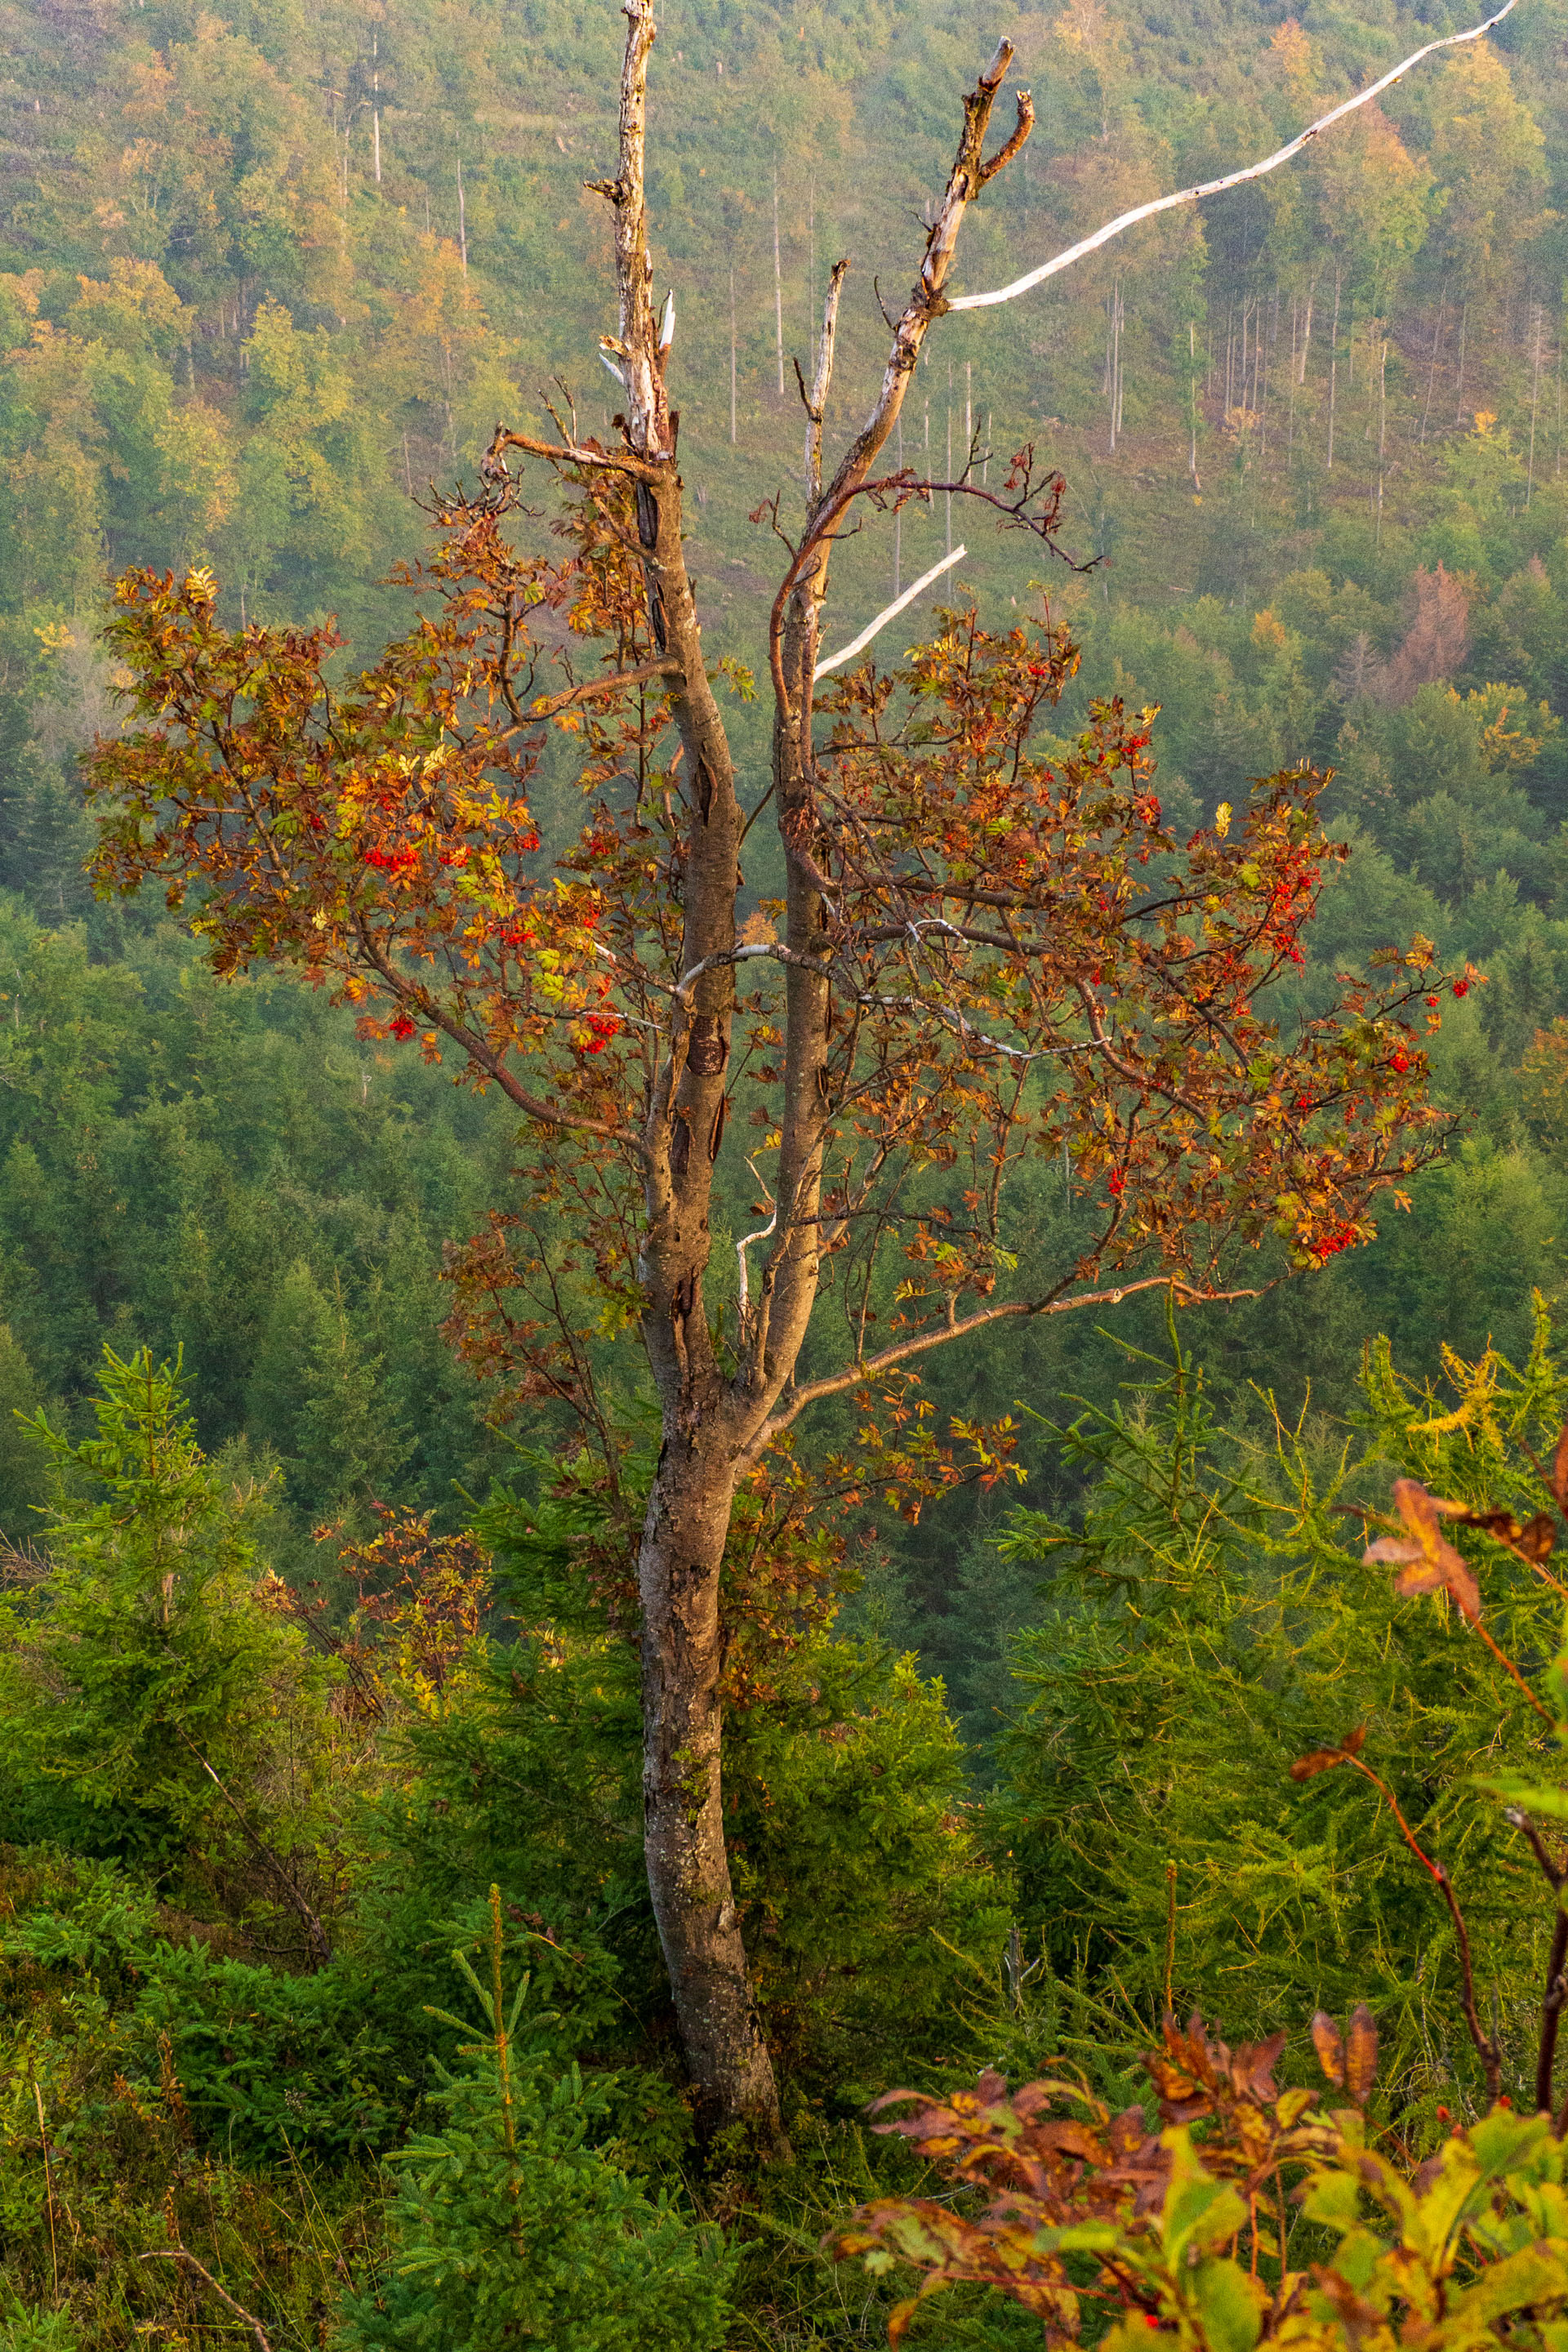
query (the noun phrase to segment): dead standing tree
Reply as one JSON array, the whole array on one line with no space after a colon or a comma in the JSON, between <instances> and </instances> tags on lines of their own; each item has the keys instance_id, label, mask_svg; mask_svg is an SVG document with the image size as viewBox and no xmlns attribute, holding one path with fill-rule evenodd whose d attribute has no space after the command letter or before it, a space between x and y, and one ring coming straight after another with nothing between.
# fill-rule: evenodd
<instances>
[{"instance_id":1,"label":"dead standing tree","mask_svg":"<svg viewBox=\"0 0 1568 2352\"><path fill-rule=\"evenodd\" d=\"M1272 1237L1300 1265L1371 1237L1370 1205L1436 1148L1409 1006L1431 986L1427 944L1388 955L1381 995L1357 984L1287 1044L1266 1012L1335 850L1313 815L1320 779L1300 772L1258 785L1238 825L1173 841L1151 783L1147 715L1099 705L1075 754L1047 761L1031 744L1077 659L1060 629L990 635L963 611L893 679L864 667L819 702L819 635L834 545L852 515L945 488L1050 541L1060 488L1022 453L1004 490L876 471L927 334L945 310L997 298L948 293L963 215L1028 136L1030 102L988 160L989 117L1012 55L1005 42L966 100L957 156L868 420L826 485L820 459L843 266L834 272L807 415L807 509L771 610L772 781L744 811L686 566L677 424L667 385L674 304L656 318L643 169L651 5L629 0L613 213L620 317L603 351L626 392L616 446L581 436L569 412L550 439L498 427L479 493L443 502L436 553L410 583L441 606L353 682L328 683L331 632L222 628L211 576L126 575L112 631L143 725L98 747L99 881L124 890L156 874L205 938L218 971L286 961L358 1007L366 1033L458 1053L474 1082L500 1090L527 1123L527 1181L552 1223L540 1242L509 1212L458 1270L474 1358L576 1411L616 1484L620 1454L583 1331L591 1293L605 1335L641 1341L663 1425L637 1559L647 1874L687 2063L704 2121L778 2136L778 2086L754 2009L722 1823L722 1717L759 1547L757 1496L808 1405L850 1389L870 1402L926 1354L1011 1318L1059 1314L1167 1284L1182 1300L1238 1296L1228 1254ZM1081 1205L1068 1263L1031 1268L1028 1203L1014 1212L1009 1181L1025 1163L1066 1156ZM575 844L542 847L525 793L550 727L574 730L589 814ZM765 908L741 920L742 839L771 802L783 858L782 938ZM515 455L548 469L567 492L554 553L525 555ZM766 1223L715 1261L713 1220L767 1157ZM942 1485L932 1446L906 1441L883 1454L878 1484ZM768 1606L787 1631L802 1592L784 1579ZM840 1344L834 1353L820 1308L835 1276ZM581 676L568 646L599 646L599 671Z\"/></svg>"}]
</instances>

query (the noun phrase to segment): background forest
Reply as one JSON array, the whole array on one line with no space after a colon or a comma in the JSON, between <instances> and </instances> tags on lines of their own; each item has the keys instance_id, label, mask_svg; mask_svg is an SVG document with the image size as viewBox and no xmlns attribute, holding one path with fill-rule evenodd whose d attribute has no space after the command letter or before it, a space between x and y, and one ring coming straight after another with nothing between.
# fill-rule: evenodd
<instances>
[{"instance_id":1,"label":"background forest","mask_svg":"<svg viewBox=\"0 0 1568 2352\"><path fill-rule=\"evenodd\" d=\"M857 2122L864 2099L918 2068L1018 2072L1066 2042L1113 2074L1159 2001L1173 1918L1178 1988L1239 2030L1352 2000L1396 2020L1396 2080L1414 2113L1474 2093L1474 2060L1432 2025L1443 1921L1355 1790L1280 1796L1282 1766L1363 1715L1384 1726L1389 1769L1454 1864L1468 1864L1496 2017L1523 2066L1522 2019L1539 1981L1511 1863L1459 1791L1477 1757L1525 1738L1447 1622L1394 1601L1331 1518L1405 1469L1441 1484L1432 1445L1458 1444L1447 1475L1512 1498L1563 1417L1549 1315L1568 1274L1568 4L1526 0L1489 42L1431 62L1300 165L1137 234L1004 311L946 320L906 413L936 471L1026 444L1066 475L1065 541L1094 571L1042 584L1083 646L1058 724L1071 736L1091 697L1159 706L1160 791L1177 833L1246 798L1247 780L1305 758L1332 769L1331 827L1354 842L1330 882L1289 1013L1418 929L1486 984L1444 1003L1438 1102L1460 1115L1445 1160L1371 1247L1233 1308L1011 1327L927 1380L937 1412L1026 1409L1024 1504L963 1491L910 1525L861 1528L834 1627L736 1727L736 1841L798 2160L760 2216L740 2178L695 2187L640 1885L634 1672L570 1564L595 1535L593 1497L562 1491L549 1414L491 1426L487 1401L447 1351L442 1254L504 1195L516 1127L287 981L216 982L152 898L93 900L78 755L116 720L115 677L97 645L107 580L130 562L211 566L230 624L333 613L365 658L395 624L395 567L417 556L429 484L468 475L498 419L521 423L562 380L601 430L608 233L584 181L614 160L614 10L484 0L28 0L5 9L0 101L0 1528L11 1549L0 1696L0 2343L127 2345L243 2326L159 2247L194 2248L280 2342L465 2343L452 2245L490 2243L461 2141L485 2138L505 2009L531 1970L520 2016L531 2179L584 2302L496 2306L547 2343L878 2340L888 2303L815 2252L820 2231L879 2182L914 2176ZM656 64L648 192L675 293L681 457L698 507L695 558L710 650L755 666L776 565L751 516L797 475L804 366L829 268L851 255L829 453L858 424L884 334L872 288L902 288L952 142L954 102L1001 28L1016 39L1039 127L977 213L967 283L1014 276L1112 212L1260 153L1408 49L1467 20L1448 8L1081 1L1010 21L935 0L673 10ZM973 541L959 576L988 620L1038 601L1029 547L932 504L846 548L831 644L956 541ZM40 1710L51 1641L97 1643L100 1672L64 1728ZM124 1629L164 1578L167 1645L142 1656ZM953 2299L948 2342L1035 2340ZM434 2250L390 2297L366 2284L393 2242ZM1551 1639L1511 1584L1500 1605L1543 1655ZM755 773L766 761L760 718L731 722ZM1042 1223L1068 1215L1050 1171L1038 1176ZM382 2158L418 2137L389 2205Z\"/></svg>"}]
</instances>

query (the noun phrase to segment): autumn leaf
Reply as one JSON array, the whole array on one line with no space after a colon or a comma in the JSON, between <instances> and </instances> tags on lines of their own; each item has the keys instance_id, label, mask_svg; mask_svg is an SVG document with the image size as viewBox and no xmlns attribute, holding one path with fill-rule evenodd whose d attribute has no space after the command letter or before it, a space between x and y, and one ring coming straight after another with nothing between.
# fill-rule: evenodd
<instances>
[{"instance_id":1,"label":"autumn leaf","mask_svg":"<svg viewBox=\"0 0 1568 2352\"><path fill-rule=\"evenodd\" d=\"M1365 1741L1365 1727L1358 1727L1344 1738L1337 1748L1315 1750L1299 1759L1289 1767L1289 1778L1298 1782L1302 1782L1351 1759L1359 1753Z\"/></svg>"},{"instance_id":2,"label":"autumn leaf","mask_svg":"<svg viewBox=\"0 0 1568 2352\"><path fill-rule=\"evenodd\" d=\"M1555 1544L1556 1528L1552 1514L1543 1511L1522 1524L1512 1513L1500 1510L1477 1514L1466 1513L1460 1523L1489 1534L1531 1563L1538 1563L1549 1557Z\"/></svg>"},{"instance_id":3,"label":"autumn leaf","mask_svg":"<svg viewBox=\"0 0 1568 2352\"><path fill-rule=\"evenodd\" d=\"M1375 2022L1367 2005L1363 2002L1358 2004L1351 2019L1345 2065L1345 2084L1352 2099L1360 2105L1364 2105L1374 2080L1378 2053L1378 2037Z\"/></svg>"},{"instance_id":4,"label":"autumn leaf","mask_svg":"<svg viewBox=\"0 0 1568 2352\"><path fill-rule=\"evenodd\" d=\"M1397 1509L1410 1533L1408 1537L1389 1536L1374 1540L1363 1555L1364 1565L1391 1564L1400 1570L1394 1580L1396 1592L1406 1597L1440 1590L1447 1591L1469 1622L1478 1623L1482 1613L1479 1588L1466 1562L1441 1532L1439 1515L1465 1519L1468 1515L1464 1505L1432 1496L1419 1481L1403 1477L1394 1482L1393 1492Z\"/></svg>"},{"instance_id":5,"label":"autumn leaf","mask_svg":"<svg viewBox=\"0 0 1568 2352\"><path fill-rule=\"evenodd\" d=\"M1345 2051L1343 2040L1337 2023L1326 2011L1319 2011L1311 2020L1310 2032L1315 2050L1326 2078L1334 2088L1342 2088L1345 2081Z\"/></svg>"}]
</instances>

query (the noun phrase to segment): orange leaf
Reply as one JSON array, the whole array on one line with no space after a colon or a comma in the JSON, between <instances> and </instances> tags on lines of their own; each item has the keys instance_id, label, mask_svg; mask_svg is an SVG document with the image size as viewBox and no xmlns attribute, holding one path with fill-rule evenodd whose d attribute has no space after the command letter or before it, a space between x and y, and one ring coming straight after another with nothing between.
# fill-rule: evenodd
<instances>
[{"instance_id":1,"label":"orange leaf","mask_svg":"<svg viewBox=\"0 0 1568 2352\"><path fill-rule=\"evenodd\" d=\"M1365 1727L1357 1727L1344 1738L1337 1748L1316 1750L1299 1759L1289 1769L1289 1778L1298 1782L1302 1782L1358 1755L1365 1740Z\"/></svg>"},{"instance_id":2,"label":"orange leaf","mask_svg":"<svg viewBox=\"0 0 1568 2352\"><path fill-rule=\"evenodd\" d=\"M1346 2085L1358 2105L1364 2104L1374 2080L1378 2053L1378 2037L1376 2026L1368 2006L1363 2001L1357 2007L1351 2019L1345 2074Z\"/></svg>"},{"instance_id":3,"label":"orange leaf","mask_svg":"<svg viewBox=\"0 0 1568 2352\"><path fill-rule=\"evenodd\" d=\"M1315 2050L1326 2078L1334 2088L1342 2088L1345 2081L1345 2052L1343 2040L1336 2021L1325 2011L1320 2010L1311 2020L1310 2032Z\"/></svg>"},{"instance_id":4,"label":"orange leaf","mask_svg":"<svg viewBox=\"0 0 1568 2352\"><path fill-rule=\"evenodd\" d=\"M1468 1517L1464 1506L1432 1496L1418 1481L1403 1477L1394 1482L1394 1499L1411 1537L1384 1537L1370 1545L1363 1555L1363 1564L1389 1564L1398 1568L1394 1587L1403 1597L1446 1590L1469 1622L1479 1622L1482 1612L1476 1580L1459 1553L1448 1543L1438 1524L1439 1515Z\"/></svg>"}]
</instances>

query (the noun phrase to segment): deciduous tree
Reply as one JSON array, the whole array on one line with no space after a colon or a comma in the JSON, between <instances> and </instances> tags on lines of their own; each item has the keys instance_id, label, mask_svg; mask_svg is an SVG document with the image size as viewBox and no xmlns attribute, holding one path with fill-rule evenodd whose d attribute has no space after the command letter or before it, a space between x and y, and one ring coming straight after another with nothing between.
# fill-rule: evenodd
<instances>
[{"instance_id":1,"label":"deciduous tree","mask_svg":"<svg viewBox=\"0 0 1568 2352\"><path fill-rule=\"evenodd\" d=\"M331 630L226 632L210 575L125 577L112 634L142 722L97 753L102 886L162 877L226 971L278 960L357 1006L366 1032L447 1055L516 1107L529 1137L523 1193L459 1271L474 1356L579 1414L614 1490L621 1454L598 1369L622 1347L643 1349L662 1439L637 1540L647 1870L689 2069L708 2118L777 2133L777 2087L754 2011L725 1844L721 1763L724 1702L752 1591L772 1638L786 1638L809 1601L818 1555L802 1535L796 1423L823 1399L856 1397L878 1487L918 1495L956 1475L909 1393L921 1359L1016 1319L1105 1306L1157 1285L1184 1301L1236 1295L1249 1249L1308 1266L1372 1237L1373 1204L1435 1149L1412 1005L1430 985L1423 940L1287 1040L1268 1011L1331 859L1306 770L1272 778L1184 844L1166 828L1152 773L1149 713L1100 704L1070 748L1042 733L1077 656L1059 625L991 632L963 605L893 674L863 664L819 696L831 560L842 536L904 500L950 489L1055 551L1061 488L1028 452L931 484L884 457L927 335L950 308L1008 299L951 288L964 214L1028 136L1031 102L989 156L990 117L1012 53L1005 42L965 100L956 158L868 417L829 470L823 438L846 263L834 268L806 407L805 520L760 508L784 541L765 656L773 708L771 776L739 774L688 571L670 360L675 304L657 305L643 170L651 6L628 0L617 172L597 186L613 217L619 317L601 345L623 404L608 442L586 435L564 391L545 436L498 427L479 488L439 505L436 550L409 583L429 612L357 677L337 675ZM528 793L552 728L574 760L586 813L577 837L543 839ZM1079 1205L1071 1241L1042 1263L1029 1167L1064 1166ZM960 1429L956 1444L984 1477L1005 1469L1008 1433ZM759 1197L750 1232L720 1247L751 1169ZM771 867L749 835L766 813L777 837ZM540 482L561 499L541 537Z\"/></svg>"}]
</instances>

